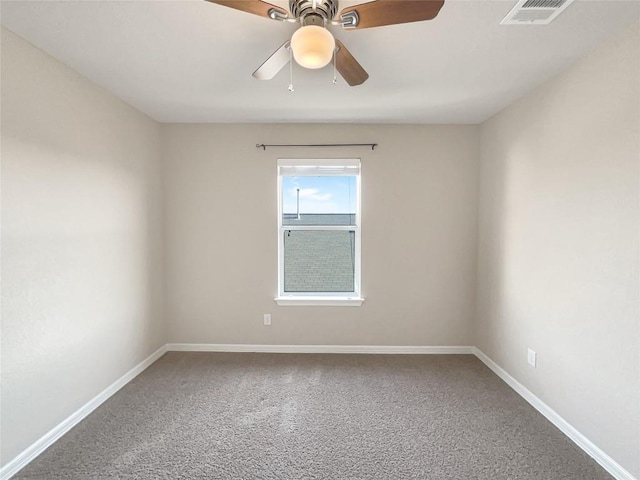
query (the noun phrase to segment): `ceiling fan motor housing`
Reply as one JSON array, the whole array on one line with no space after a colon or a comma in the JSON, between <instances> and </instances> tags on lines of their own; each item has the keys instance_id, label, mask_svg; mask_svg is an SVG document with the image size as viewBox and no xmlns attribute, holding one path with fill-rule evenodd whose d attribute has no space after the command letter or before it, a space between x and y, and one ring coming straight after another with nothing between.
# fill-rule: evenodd
<instances>
[{"instance_id":1,"label":"ceiling fan motor housing","mask_svg":"<svg viewBox=\"0 0 640 480\"><path fill-rule=\"evenodd\" d=\"M328 21L332 20L336 15L338 11L338 0L290 0L289 5L291 13L295 18L301 19L303 25L315 25L322 26Z\"/></svg>"}]
</instances>

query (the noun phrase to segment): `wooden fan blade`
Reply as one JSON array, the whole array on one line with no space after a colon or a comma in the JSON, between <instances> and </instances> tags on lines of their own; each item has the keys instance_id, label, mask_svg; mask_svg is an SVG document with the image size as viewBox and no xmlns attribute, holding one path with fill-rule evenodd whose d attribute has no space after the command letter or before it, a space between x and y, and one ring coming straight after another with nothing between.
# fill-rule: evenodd
<instances>
[{"instance_id":1,"label":"wooden fan blade","mask_svg":"<svg viewBox=\"0 0 640 480\"><path fill-rule=\"evenodd\" d=\"M206 1L242 11L253 14L269 18L273 18L268 14L272 11L278 12L286 17L289 13L287 11L279 7L260 0L206 0Z\"/></svg>"},{"instance_id":2,"label":"wooden fan blade","mask_svg":"<svg viewBox=\"0 0 640 480\"><path fill-rule=\"evenodd\" d=\"M369 77L368 73L363 68L355 59L353 56L340 41L336 39L336 43L339 47L336 53L336 67L341 75L350 86L356 86L365 82Z\"/></svg>"},{"instance_id":3,"label":"wooden fan blade","mask_svg":"<svg viewBox=\"0 0 640 480\"><path fill-rule=\"evenodd\" d=\"M350 12L356 11L359 19L358 24L354 28L358 29L430 20L437 16L444 3L444 0L378 0L367 3L357 5L343 9L340 13L341 17Z\"/></svg>"},{"instance_id":4,"label":"wooden fan blade","mask_svg":"<svg viewBox=\"0 0 640 480\"><path fill-rule=\"evenodd\" d=\"M252 74L256 79L263 80L268 80L273 78L290 60L290 53L288 48L290 41L288 40L279 48Z\"/></svg>"}]
</instances>

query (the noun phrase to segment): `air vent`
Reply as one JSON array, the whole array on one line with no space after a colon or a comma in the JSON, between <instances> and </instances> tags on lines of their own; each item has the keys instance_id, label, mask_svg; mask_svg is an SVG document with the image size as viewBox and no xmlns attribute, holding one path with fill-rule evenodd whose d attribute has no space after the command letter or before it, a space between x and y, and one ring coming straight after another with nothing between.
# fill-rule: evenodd
<instances>
[{"instance_id":1,"label":"air vent","mask_svg":"<svg viewBox=\"0 0 640 480\"><path fill-rule=\"evenodd\" d=\"M501 22L502 25L544 25L548 24L570 5L575 0L520 0L516 5Z\"/></svg>"}]
</instances>

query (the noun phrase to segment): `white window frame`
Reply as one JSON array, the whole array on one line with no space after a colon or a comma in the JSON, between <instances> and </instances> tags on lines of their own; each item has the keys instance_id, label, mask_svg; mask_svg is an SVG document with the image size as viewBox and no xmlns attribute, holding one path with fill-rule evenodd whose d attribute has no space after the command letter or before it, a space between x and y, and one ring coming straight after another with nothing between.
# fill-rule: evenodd
<instances>
[{"instance_id":1,"label":"white window frame","mask_svg":"<svg viewBox=\"0 0 640 480\"><path fill-rule=\"evenodd\" d=\"M278 228L278 294L275 300L279 306L360 306L364 300L361 294L361 164L360 159L278 159L277 166ZM284 292L284 235L287 230L355 231L354 288L354 292ZM308 225L283 225L282 182L283 176L356 176L356 202L355 225L312 226Z\"/></svg>"}]
</instances>

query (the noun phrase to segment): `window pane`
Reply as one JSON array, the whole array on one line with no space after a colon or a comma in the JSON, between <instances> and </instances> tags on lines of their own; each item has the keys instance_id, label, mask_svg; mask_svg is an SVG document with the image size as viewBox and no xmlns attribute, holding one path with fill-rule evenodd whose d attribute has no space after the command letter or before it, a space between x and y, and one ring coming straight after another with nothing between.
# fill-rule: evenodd
<instances>
[{"instance_id":1,"label":"window pane","mask_svg":"<svg viewBox=\"0 0 640 480\"><path fill-rule=\"evenodd\" d=\"M355 231L295 231L286 230L284 234L284 292L354 292L355 244Z\"/></svg>"},{"instance_id":2,"label":"window pane","mask_svg":"<svg viewBox=\"0 0 640 480\"><path fill-rule=\"evenodd\" d=\"M282 225L356 225L356 206L357 202L356 181L357 176L304 176L300 177L282 176Z\"/></svg>"}]
</instances>

